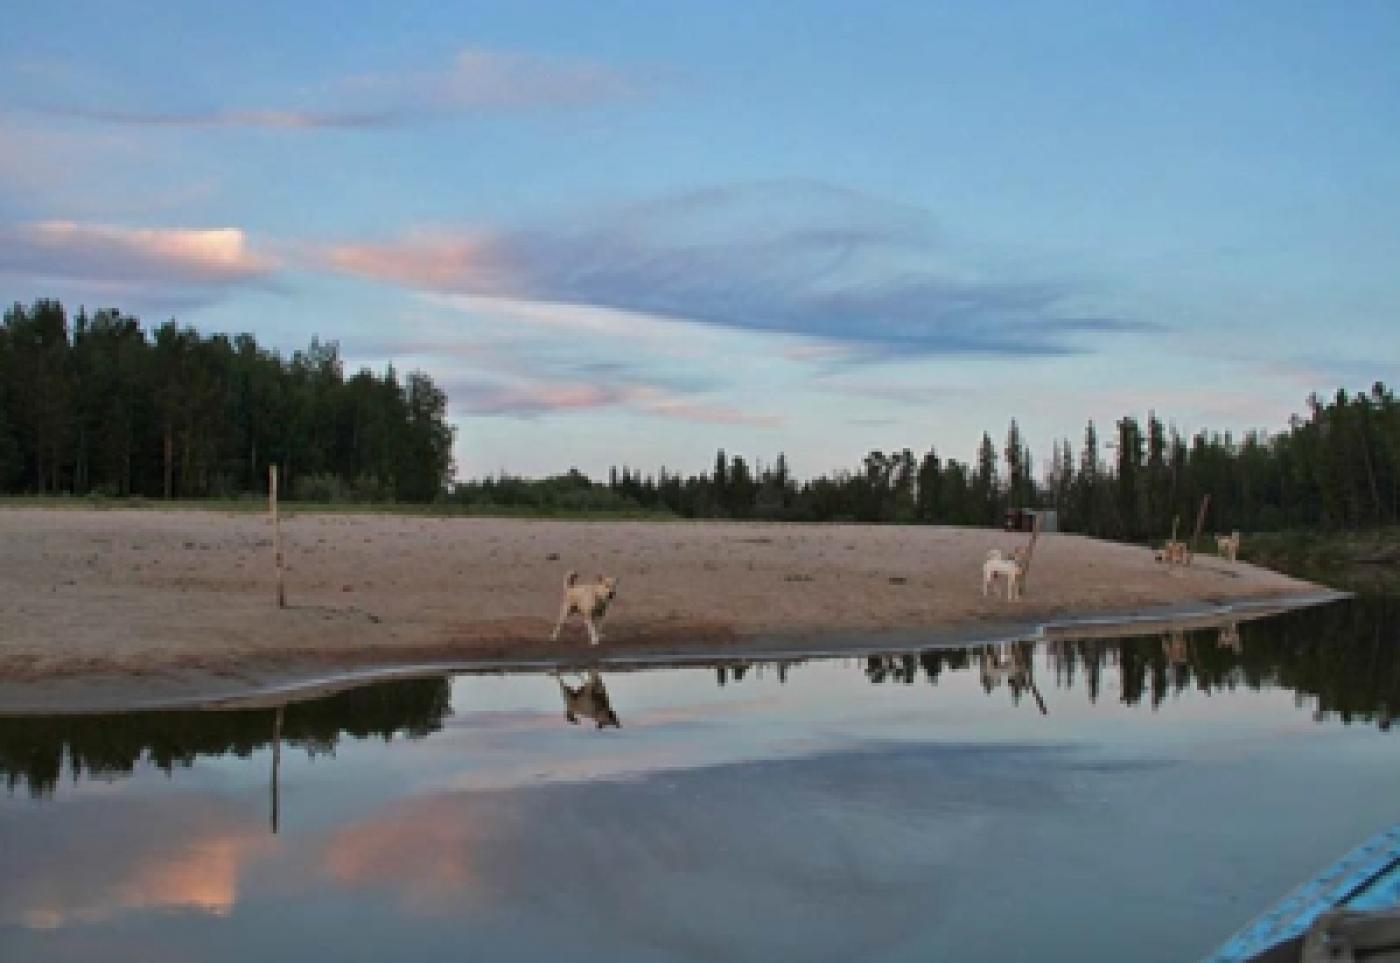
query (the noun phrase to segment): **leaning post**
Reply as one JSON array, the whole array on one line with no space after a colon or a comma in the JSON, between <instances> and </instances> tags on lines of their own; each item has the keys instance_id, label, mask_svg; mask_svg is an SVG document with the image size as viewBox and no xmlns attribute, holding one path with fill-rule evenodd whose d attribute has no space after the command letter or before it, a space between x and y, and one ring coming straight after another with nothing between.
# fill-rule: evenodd
<instances>
[{"instance_id":1,"label":"leaning post","mask_svg":"<svg viewBox=\"0 0 1400 963\"><path fill-rule=\"evenodd\" d=\"M277 587L277 603L279 608L285 608L284 561L280 535L280 522L278 508L278 468L275 464L269 466L269 504L273 530L274 556Z\"/></svg>"},{"instance_id":2,"label":"leaning post","mask_svg":"<svg viewBox=\"0 0 1400 963\"><path fill-rule=\"evenodd\" d=\"M1198 552L1198 542L1201 535L1205 519L1209 506L1211 498L1210 493L1205 493L1202 500L1198 513L1196 524L1192 537L1191 548L1192 553Z\"/></svg>"}]
</instances>

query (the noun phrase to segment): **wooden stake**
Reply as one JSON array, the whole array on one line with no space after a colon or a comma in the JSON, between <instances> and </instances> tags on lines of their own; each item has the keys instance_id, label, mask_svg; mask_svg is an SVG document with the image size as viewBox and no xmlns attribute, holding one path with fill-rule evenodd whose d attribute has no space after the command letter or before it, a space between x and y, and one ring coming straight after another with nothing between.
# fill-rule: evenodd
<instances>
[{"instance_id":1,"label":"wooden stake","mask_svg":"<svg viewBox=\"0 0 1400 963\"><path fill-rule=\"evenodd\" d=\"M284 563L280 534L280 522L278 510L278 469L276 465L269 465L269 494L270 512L273 526L275 563L277 586L277 603L279 608L285 608Z\"/></svg>"},{"instance_id":2,"label":"wooden stake","mask_svg":"<svg viewBox=\"0 0 1400 963\"><path fill-rule=\"evenodd\" d=\"M1033 529L1028 543L1024 551L1024 556L1021 560L1022 574L1023 579L1028 576L1029 570L1037 540L1041 529L1041 515L1038 511L1033 517Z\"/></svg>"},{"instance_id":3,"label":"wooden stake","mask_svg":"<svg viewBox=\"0 0 1400 963\"><path fill-rule=\"evenodd\" d=\"M1191 552L1197 551L1198 543L1202 530L1204 521L1209 505L1211 496L1207 492L1203 497L1201 505L1198 514L1191 544Z\"/></svg>"}]
</instances>

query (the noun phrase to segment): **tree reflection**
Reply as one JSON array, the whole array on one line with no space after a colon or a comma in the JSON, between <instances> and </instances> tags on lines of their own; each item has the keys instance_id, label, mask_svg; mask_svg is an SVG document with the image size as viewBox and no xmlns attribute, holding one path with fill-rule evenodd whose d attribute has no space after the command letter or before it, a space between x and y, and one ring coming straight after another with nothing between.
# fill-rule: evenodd
<instances>
[{"instance_id":1,"label":"tree reflection","mask_svg":"<svg viewBox=\"0 0 1400 963\"><path fill-rule=\"evenodd\" d=\"M945 670L968 671L975 660L984 690L989 694L1005 683L1016 701L1028 692L1045 712L1033 671L1040 650L1058 688L1072 690L1081 687L1092 704L1102 697L1106 674L1117 676L1121 704L1160 706L1168 697L1192 687L1200 691L1286 689L1315 702L1314 715L1318 721L1371 722L1388 731L1394 706L1400 703L1400 608L1394 600L1371 598L1308 607L1240 624L1237 620L1202 629L1173 629L1158 635L1111 638L1055 638L1037 647L1030 642L864 656L860 666L871 683L913 684L920 678L935 684ZM732 664L718 668L720 684L744 679L742 668Z\"/></svg>"},{"instance_id":2,"label":"tree reflection","mask_svg":"<svg viewBox=\"0 0 1400 963\"><path fill-rule=\"evenodd\" d=\"M861 656L855 663L872 684L937 684L945 674L975 671L988 696L1005 686L1017 704L1028 694L1043 715L1048 711L1035 673L1064 691L1082 690L1092 704L1108 697L1116 676L1119 703L1159 707L1168 697L1191 688L1201 691L1287 689L1321 721L1368 722L1388 731L1394 706L1400 705L1400 607L1392 600L1359 599L1302 609L1250 622L1124 638L1058 638L1037 644L1025 642ZM333 752L341 738L418 738L440 729L451 710L448 677L376 684L285 707L279 727L272 708L253 710L146 712L85 716L0 718L0 767L12 792L23 783L35 797L52 793L65 769L73 776L105 778L131 773L140 762L171 771L200 757L247 756L271 744L298 746L313 755ZM617 719L601 679L594 671L578 687L559 682L566 715L613 726ZM781 684L800 677L801 658L773 661L735 659L712 665L719 686L751 682L772 671Z\"/></svg>"},{"instance_id":3,"label":"tree reflection","mask_svg":"<svg viewBox=\"0 0 1400 963\"><path fill-rule=\"evenodd\" d=\"M0 719L0 766L11 792L23 781L35 797L51 794L66 767L75 780L82 775L103 778L130 774L143 761L170 773L175 767L188 767L199 757L237 756L244 759L273 742L274 714L281 711L280 741L303 748L312 755L331 754L342 737L392 739L396 734L418 739L439 729L450 712L450 684L445 677L380 683L342 692L325 698L290 704L283 709L156 711L111 714Z\"/></svg>"}]
</instances>

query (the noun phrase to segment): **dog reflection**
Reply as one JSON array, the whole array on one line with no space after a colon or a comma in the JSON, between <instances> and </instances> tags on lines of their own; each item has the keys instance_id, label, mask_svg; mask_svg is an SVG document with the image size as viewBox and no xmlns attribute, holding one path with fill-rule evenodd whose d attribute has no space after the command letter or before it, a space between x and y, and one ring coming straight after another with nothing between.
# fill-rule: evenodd
<instances>
[{"instance_id":1,"label":"dog reflection","mask_svg":"<svg viewBox=\"0 0 1400 963\"><path fill-rule=\"evenodd\" d=\"M1168 663L1174 667L1180 668L1189 665L1190 660L1188 642L1184 631L1179 629L1172 629L1161 638L1162 652Z\"/></svg>"},{"instance_id":2,"label":"dog reflection","mask_svg":"<svg viewBox=\"0 0 1400 963\"><path fill-rule=\"evenodd\" d=\"M591 670L584 681L577 687L571 687L556 673L564 703L565 719L572 724L578 724L580 717L594 720L599 729L609 726L620 728L622 724L610 704L606 690L599 674Z\"/></svg>"},{"instance_id":3,"label":"dog reflection","mask_svg":"<svg viewBox=\"0 0 1400 963\"><path fill-rule=\"evenodd\" d=\"M999 643L983 646L979 653L979 664L982 686L989 693L1005 681L1014 696L1018 700L1023 692L1029 691L1033 697L1041 714L1048 714L1045 704L1035 684L1031 668L1030 656L1031 646L1024 644Z\"/></svg>"}]
</instances>

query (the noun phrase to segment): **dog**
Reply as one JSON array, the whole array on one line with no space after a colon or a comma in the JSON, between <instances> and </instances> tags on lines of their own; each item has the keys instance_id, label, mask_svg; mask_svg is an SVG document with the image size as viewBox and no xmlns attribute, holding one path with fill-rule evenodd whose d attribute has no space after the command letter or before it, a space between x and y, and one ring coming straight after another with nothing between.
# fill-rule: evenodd
<instances>
[{"instance_id":1,"label":"dog","mask_svg":"<svg viewBox=\"0 0 1400 963\"><path fill-rule=\"evenodd\" d=\"M1218 553L1226 558L1229 563L1235 563L1240 545L1240 532L1236 530L1228 536L1217 536L1216 540Z\"/></svg>"},{"instance_id":2,"label":"dog","mask_svg":"<svg viewBox=\"0 0 1400 963\"><path fill-rule=\"evenodd\" d=\"M1161 645L1164 658L1174 667L1183 667L1189 665L1190 659L1188 643L1185 633L1179 629L1172 629L1162 636Z\"/></svg>"},{"instance_id":3,"label":"dog","mask_svg":"<svg viewBox=\"0 0 1400 963\"><path fill-rule=\"evenodd\" d=\"M989 694L1005 680L1016 701L1025 690L1031 692L1042 715L1049 714L1033 678L1029 647L1024 644L997 643L982 646L979 651L979 667L983 689Z\"/></svg>"},{"instance_id":4,"label":"dog","mask_svg":"<svg viewBox=\"0 0 1400 963\"><path fill-rule=\"evenodd\" d=\"M1192 556L1188 546L1185 542L1175 541L1168 541L1161 550L1154 552L1154 559L1160 563L1185 565L1191 565Z\"/></svg>"},{"instance_id":5,"label":"dog","mask_svg":"<svg viewBox=\"0 0 1400 963\"><path fill-rule=\"evenodd\" d=\"M605 616L609 605L615 597L618 582L616 578L599 576L595 583L579 584L577 572L571 571L566 575L564 586L564 596L559 616L550 641L556 641L565 620L572 615L580 615L584 620L592 645L598 645L602 637L595 624L595 619L600 623Z\"/></svg>"},{"instance_id":6,"label":"dog","mask_svg":"<svg viewBox=\"0 0 1400 963\"><path fill-rule=\"evenodd\" d=\"M987 597L990 588L997 578L1005 578L1007 582L1007 600L1017 600L1020 596L1020 585L1024 572L1022 565L1014 558L1008 558L998 549L991 549L983 566L983 595Z\"/></svg>"},{"instance_id":7,"label":"dog","mask_svg":"<svg viewBox=\"0 0 1400 963\"><path fill-rule=\"evenodd\" d=\"M594 720L600 730L608 725L621 729L621 723L611 706L601 678L596 671L590 671L585 681L577 688L570 688L556 672L564 703L566 720L572 724L578 724L580 716Z\"/></svg>"}]
</instances>

